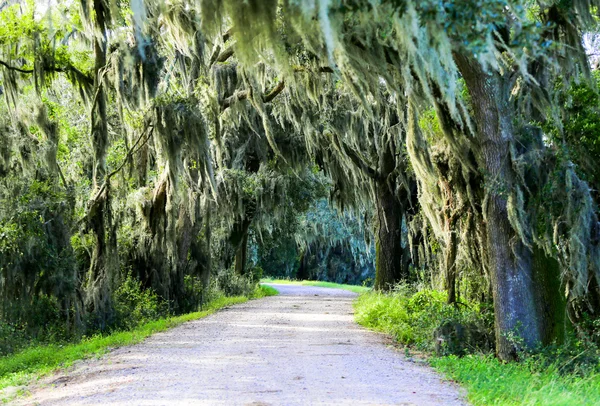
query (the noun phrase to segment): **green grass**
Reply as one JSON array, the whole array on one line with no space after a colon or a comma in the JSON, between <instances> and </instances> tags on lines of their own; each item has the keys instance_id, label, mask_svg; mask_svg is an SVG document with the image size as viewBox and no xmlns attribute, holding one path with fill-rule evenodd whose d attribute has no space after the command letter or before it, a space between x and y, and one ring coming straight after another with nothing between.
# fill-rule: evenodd
<instances>
[{"instance_id":1,"label":"green grass","mask_svg":"<svg viewBox=\"0 0 600 406\"><path fill-rule=\"evenodd\" d=\"M434 367L459 383L467 389L469 401L476 405L546 405L557 406L596 405L600 404L600 374L593 373L584 377L560 373L554 368L550 368L543 371L532 371L527 365L515 363L504 364L491 356L473 355L460 358L454 356L433 358L429 361Z\"/></svg>"},{"instance_id":2,"label":"green grass","mask_svg":"<svg viewBox=\"0 0 600 406\"><path fill-rule=\"evenodd\" d=\"M274 288L270 286L264 285L260 285L260 292L258 297L274 296L279 294L279 292Z\"/></svg>"},{"instance_id":3,"label":"green grass","mask_svg":"<svg viewBox=\"0 0 600 406\"><path fill-rule=\"evenodd\" d=\"M390 334L399 343L412 346L421 351L433 351L435 347L433 338L433 332L437 327L446 322L471 323L484 326L485 322L474 308L456 308L447 304L445 291L425 290L418 291L414 288L407 285L398 285L392 293L383 293L375 291L360 295L354 304L356 322L373 330Z\"/></svg>"},{"instance_id":4,"label":"green grass","mask_svg":"<svg viewBox=\"0 0 600 406\"><path fill-rule=\"evenodd\" d=\"M77 343L61 345L57 344L31 347L18 353L0 358L0 391L10 386L19 386L24 385L37 377L48 373L60 367L69 367L73 362L81 359L100 356L117 347L139 343L151 335L177 326L185 322L203 318L224 307L245 302L249 298L242 296L234 297L221 297L208 304L204 310L179 316L166 318L154 321L141 325L130 331L117 332L107 335L99 335L86 338ZM253 299L278 294L275 289L261 285L252 295Z\"/></svg>"},{"instance_id":5,"label":"green grass","mask_svg":"<svg viewBox=\"0 0 600 406\"><path fill-rule=\"evenodd\" d=\"M522 363L502 363L490 355L471 355L460 358L455 356L437 357L430 357L429 362L436 369L465 388L470 402L475 405L548 405L555 406L596 405L600 404L600 376L597 369L581 374L560 373L557 361L550 355L540 359L528 356ZM373 292L361 295L355 302L355 317L358 323L374 330L390 334L400 343L425 350L425 354L432 354L433 329L449 316L471 319L476 316L466 313L458 315L449 313L438 296L440 292L430 291L415 292L401 289L391 294L384 294ZM542 363L538 361L550 361Z\"/></svg>"},{"instance_id":6,"label":"green grass","mask_svg":"<svg viewBox=\"0 0 600 406\"><path fill-rule=\"evenodd\" d=\"M261 283L288 284L308 286L324 287L329 288L343 289L357 293L363 293L367 292L371 290L371 288L362 286L355 285L339 284L330 282L314 281L305 281L307 280L300 281L285 279L263 278L265 279L261 279Z\"/></svg>"}]
</instances>

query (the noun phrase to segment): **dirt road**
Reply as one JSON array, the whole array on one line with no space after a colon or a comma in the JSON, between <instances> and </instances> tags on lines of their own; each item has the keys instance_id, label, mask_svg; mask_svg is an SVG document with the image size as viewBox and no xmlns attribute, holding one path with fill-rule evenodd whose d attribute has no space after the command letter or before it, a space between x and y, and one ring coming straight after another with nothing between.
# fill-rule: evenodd
<instances>
[{"instance_id":1,"label":"dirt road","mask_svg":"<svg viewBox=\"0 0 600 406\"><path fill-rule=\"evenodd\" d=\"M406 360L400 352L392 348L384 336L364 330L353 322L352 307L353 293L342 290L288 285L272 285L280 291L280 295L250 302L226 309L204 319L188 323L164 333L156 334L141 344L116 350L101 359L82 362L63 374L46 378L28 397L19 399L17 404L67 405L375 405L464 405L457 387L441 380L430 368Z\"/></svg>"}]
</instances>

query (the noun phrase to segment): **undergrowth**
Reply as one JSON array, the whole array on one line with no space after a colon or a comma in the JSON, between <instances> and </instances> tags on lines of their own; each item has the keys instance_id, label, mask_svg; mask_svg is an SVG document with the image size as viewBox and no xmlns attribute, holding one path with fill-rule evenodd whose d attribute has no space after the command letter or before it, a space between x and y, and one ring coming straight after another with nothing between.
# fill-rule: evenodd
<instances>
[{"instance_id":1,"label":"undergrowth","mask_svg":"<svg viewBox=\"0 0 600 406\"><path fill-rule=\"evenodd\" d=\"M490 337L493 319L476 305L456 307L446 304L446 292L431 290L418 290L408 285L398 285L391 293L371 292L360 296L355 303L355 317L358 323L374 330L391 334L399 343L412 346L421 351L437 352L445 354L452 353L462 353L474 350L486 350L490 345Z\"/></svg>"},{"instance_id":2,"label":"undergrowth","mask_svg":"<svg viewBox=\"0 0 600 406\"><path fill-rule=\"evenodd\" d=\"M445 293L431 290L418 290L404 285L387 294L370 292L361 295L354 304L356 321L365 327L390 334L400 343L406 345L408 351L412 348L431 356L429 360L432 366L467 389L469 401L476 405L542 405L563 406L600 404L600 380L599 351L593 343L570 336L566 344L552 346L521 354L519 362L503 363L494 358L492 344L486 341L493 338L493 318L490 310L469 304L456 308L445 303Z\"/></svg>"}]
</instances>

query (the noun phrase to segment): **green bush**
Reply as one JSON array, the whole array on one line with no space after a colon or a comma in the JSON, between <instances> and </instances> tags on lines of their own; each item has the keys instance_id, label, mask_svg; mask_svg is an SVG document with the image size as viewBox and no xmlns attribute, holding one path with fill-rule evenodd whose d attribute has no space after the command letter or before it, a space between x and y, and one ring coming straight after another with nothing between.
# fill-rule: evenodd
<instances>
[{"instance_id":1,"label":"green bush","mask_svg":"<svg viewBox=\"0 0 600 406\"><path fill-rule=\"evenodd\" d=\"M256 284L258 284L263 277L264 275L264 270L259 266L255 266L248 270L247 274L250 279Z\"/></svg>"},{"instance_id":2,"label":"green bush","mask_svg":"<svg viewBox=\"0 0 600 406\"><path fill-rule=\"evenodd\" d=\"M113 298L114 303L115 319L114 328L121 330L129 330L147 322L159 319L168 315L168 306L155 292L150 289L143 289L141 282L128 274L124 280L115 292Z\"/></svg>"},{"instance_id":3,"label":"green bush","mask_svg":"<svg viewBox=\"0 0 600 406\"><path fill-rule=\"evenodd\" d=\"M8 355L15 352L19 349L23 348L27 345L28 341L28 337L23 330L12 324L0 321L0 356Z\"/></svg>"},{"instance_id":4,"label":"green bush","mask_svg":"<svg viewBox=\"0 0 600 406\"><path fill-rule=\"evenodd\" d=\"M11 354L34 343L48 343L66 340L69 336L68 326L64 323L64 315L59 307L55 298L45 295L34 296L26 304L29 313L27 318L16 319L19 321L0 320L0 356Z\"/></svg>"},{"instance_id":5,"label":"green bush","mask_svg":"<svg viewBox=\"0 0 600 406\"><path fill-rule=\"evenodd\" d=\"M397 341L431 353L435 351L441 357L433 357L428 360L436 368L466 388L469 401L476 405L576 405L599 404L600 394L600 352L594 342L593 333L588 338L576 337L573 331L567 338L566 343L554 345L521 354L519 362L504 363L496 359L491 351L493 338L493 314L491 310L473 305L460 305L456 307L446 304L446 296L444 292L429 290L418 291L415 287L401 285L389 294L374 292L362 294L355 303L355 317L360 324L375 330L392 334Z\"/></svg>"},{"instance_id":6,"label":"green bush","mask_svg":"<svg viewBox=\"0 0 600 406\"><path fill-rule=\"evenodd\" d=\"M40 173L39 179L31 180L16 176L12 177L0 178L0 322L12 326L32 339L45 341L56 336L64 337L65 331L73 328L72 305L76 297L76 287L77 275L73 251L70 244L72 212L68 205L69 197L54 179L44 179L44 175ZM2 339L5 344L9 339Z\"/></svg>"},{"instance_id":7,"label":"green bush","mask_svg":"<svg viewBox=\"0 0 600 406\"><path fill-rule=\"evenodd\" d=\"M465 306L455 307L446 303L446 293L433 290L425 290L419 291L408 285L397 285L392 293L370 292L360 295L355 304L355 316L358 323L372 329L389 333L400 343L415 346L418 350L429 351L435 351L442 354L453 353L462 355L469 350L478 350L483 351L490 350L490 339L492 332L492 327L489 316L479 312L476 307L472 308Z\"/></svg>"},{"instance_id":8,"label":"green bush","mask_svg":"<svg viewBox=\"0 0 600 406\"><path fill-rule=\"evenodd\" d=\"M225 296L242 296L251 297L256 288L258 281L255 281L251 273L244 275L238 275L231 267L230 269L224 270L218 273L215 278L215 283L216 289L220 290Z\"/></svg>"}]
</instances>

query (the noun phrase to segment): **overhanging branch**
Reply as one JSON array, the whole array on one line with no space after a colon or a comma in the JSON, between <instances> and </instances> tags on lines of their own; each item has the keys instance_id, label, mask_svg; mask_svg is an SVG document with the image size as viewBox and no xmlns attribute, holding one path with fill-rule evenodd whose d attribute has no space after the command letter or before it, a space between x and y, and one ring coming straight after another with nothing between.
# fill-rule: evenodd
<instances>
[{"instance_id":1,"label":"overhanging branch","mask_svg":"<svg viewBox=\"0 0 600 406\"><path fill-rule=\"evenodd\" d=\"M238 91L233 95L224 99L221 104L221 112L223 112L233 104L238 101L247 99L249 95L249 90L242 90ZM273 101L285 88L285 82L282 80L272 89L269 92L262 96L263 102L268 103ZM329 67L319 67L319 73L333 73L333 69ZM303 67L294 67L294 72L298 73L305 72L311 72Z\"/></svg>"},{"instance_id":2,"label":"overhanging branch","mask_svg":"<svg viewBox=\"0 0 600 406\"><path fill-rule=\"evenodd\" d=\"M86 82L86 84L92 84L94 80L87 75L71 65L64 67L45 67L45 71L60 73L67 73L75 74L77 78L82 80ZM33 69L24 69L13 66L8 63L4 61L0 60L0 64L9 70L18 72L24 74L32 74L36 71Z\"/></svg>"},{"instance_id":3,"label":"overhanging branch","mask_svg":"<svg viewBox=\"0 0 600 406\"><path fill-rule=\"evenodd\" d=\"M19 72L25 74L31 74L34 72L33 69L29 70L30 69L23 69L12 66L9 64L1 60L0 59L0 64L10 70Z\"/></svg>"},{"instance_id":4,"label":"overhanging branch","mask_svg":"<svg viewBox=\"0 0 600 406\"><path fill-rule=\"evenodd\" d=\"M340 152L342 154L348 157L356 167L360 170L368 177L372 179L377 179L380 177L378 172L369 165L357 152L350 148L347 148L345 144L340 140L337 134L333 134L333 142Z\"/></svg>"}]
</instances>

